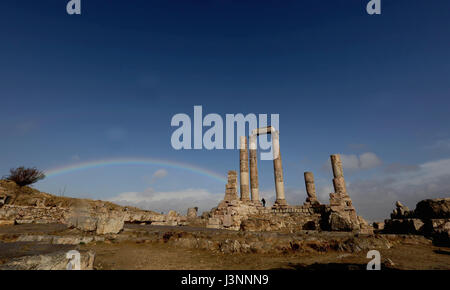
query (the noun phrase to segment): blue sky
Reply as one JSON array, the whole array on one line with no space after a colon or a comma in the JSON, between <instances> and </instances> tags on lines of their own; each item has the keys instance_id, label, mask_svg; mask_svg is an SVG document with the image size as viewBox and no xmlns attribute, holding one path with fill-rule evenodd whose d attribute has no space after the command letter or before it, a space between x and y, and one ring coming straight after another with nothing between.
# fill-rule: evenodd
<instances>
[{"instance_id":1,"label":"blue sky","mask_svg":"<svg viewBox=\"0 0 450 290\"><path fill-rule=\"evenodd\" d=\"M368 16L365 11L366 0L278 1L185 1L165 1L82 0L82 16L68 16L65 11L66 1L25 1L1 0L0 44L0 173L7 174L9 168L24 165L46 169L100 159L131 157L154 158L186 163L225 175L229 169L238 169L238 152L229 150L174 150L170 144L172 116L177 113L193 114L193 105L202 105L205 114L276 113L280 115L281 145L288 199L292 203L301 203L304 199L303 171L314 171L320 197L325 203L331 188L331 171L327 167L329 154L343 153L350 193L360 213L370 219L387 217L396 199L400 199L411 207L421 198L448 196L450 191L450 99L450 2L442 0L424 1L382 0L382 15ZM163 211L198 205L205 210L223 196L225 185L208 177L183 170L156 165L122 165L91 169L48 178L34 186L39 189L56 194L66 189L64 195L134 202L140 206ZM260 189L270 200L274 195L272 165L270 161L260 161Z\"/></svg>"}]
</instances>

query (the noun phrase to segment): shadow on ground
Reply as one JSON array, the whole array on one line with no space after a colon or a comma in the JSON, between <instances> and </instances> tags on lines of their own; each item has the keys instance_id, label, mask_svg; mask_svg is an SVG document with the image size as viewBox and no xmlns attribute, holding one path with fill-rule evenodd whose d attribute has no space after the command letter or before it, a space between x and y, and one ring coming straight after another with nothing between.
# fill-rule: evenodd
<instances>
[{"instance_id":1,"label":"shadow on ground","mask_svg":"<svg viewBox=\"0 0 450 290\"><path fill-rule=\"evenodd\" d=\"M439 254L450 255L450 251L445 251L447 250L438 249L440 250L434 250L435 253Z\"/></svg>"}]
</instances>

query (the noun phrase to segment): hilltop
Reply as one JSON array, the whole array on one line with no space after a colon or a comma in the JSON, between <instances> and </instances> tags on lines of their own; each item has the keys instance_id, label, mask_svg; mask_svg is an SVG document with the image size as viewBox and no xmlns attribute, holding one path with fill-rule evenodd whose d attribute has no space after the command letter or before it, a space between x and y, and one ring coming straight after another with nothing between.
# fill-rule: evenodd
<instances>
[{"instance_id":1,"label":"hilltop","mask_svg":"<svg viewBox=\"0 0 450 290\"><path fill-rule=\"evenodd\" d=\"M99 206L109 210L124 210L140 212L142 211L153 214L158 215L156 212L143 210L135 207L127 206L121 206L107 201L86 199L58 196L40 191L28 186L18 186L15 182L7 180L0 180L0 200L4 200L4 204L19 206L29 206L50 207L73 208L77 208L81 206L99 207Z\"/></svg>"}]
</instances>

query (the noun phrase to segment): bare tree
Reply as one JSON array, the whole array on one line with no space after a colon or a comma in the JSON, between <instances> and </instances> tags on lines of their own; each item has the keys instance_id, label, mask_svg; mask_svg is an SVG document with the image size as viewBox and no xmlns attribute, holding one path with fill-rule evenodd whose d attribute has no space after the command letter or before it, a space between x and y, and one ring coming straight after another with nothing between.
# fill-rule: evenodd
<instances>
[{"instance_id":1,"label":"bare tree","mask_svg":"<svg viewBox=\"0 0 450 290\"><path fill-rule=\"evenodd\" d=\"M22 165L21 167L10 169L10 175L5 178L8 180L14 181L17 185L22 186L30 185L31 184L36 183L36 182L45 178L45 174L41 171L34 167L32 168L26 168Z\"/></svg>"}]
</instances>

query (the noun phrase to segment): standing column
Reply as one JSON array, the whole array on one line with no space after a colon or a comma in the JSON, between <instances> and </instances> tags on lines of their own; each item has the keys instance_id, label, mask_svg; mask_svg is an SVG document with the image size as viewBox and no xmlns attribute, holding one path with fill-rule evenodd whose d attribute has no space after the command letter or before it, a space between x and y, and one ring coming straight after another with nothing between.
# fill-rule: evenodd
<instances>
[{"instance_id":1,"label":"standing column","mask_svg":"<svg viewBox=\"0 0 450 290\"><path fill-rule=\"evenodd\" d=\"M283 173L281 157L279 139L279 131L273 131L272 134L273 156L274 173L276 193L276 198L275 205L287 205L285 198L285 190L284 186Z\"/></svg>"},{"instance_id":2,"label":"standing column","mask_svg":"<svg viewBox=\"0 0 450 290\"><path fill-rule=\"evenodd\" d=\"M254 203L260 203L259 196L258 174L257 161L257 135L252 134L249 139L250 139L249 149L250 153L250 178L251 194L251 198Z\"/></svg>"},{"instance_id":3,"label":"standing column","mask_svg":"<svg viewBox=\"0 0 450 290\"><path fill-rule=\"evenodd\" d=\"M307 202L311 202L313 203L317 202L316 190L314 180L314 176L312 172L304 172L304 175L306 190L308 196L306 200Z\"/></svg>"},{"instance_id":4,"label":"standing column","mask_svg":"<svg viewBox=\"0 0 450 290\"><path fill-rule=\"evenodd\" d=\"M343 172L343 168L341 158L339 154L334 154L330 156L331 160L331 163L334 177L333 182L334 188L336 193L341 193L347 195L346 187Z\"/></svg>"},{"instance_id":5,"label":"standing column","mask_svg":"<svg viewBox=\"0 0 450 290\"><path fill-rule=\"evenodd\" d=\"M245 136L241 136L240 139L240 184L241 200L244 201L248 201L250 200L249 195L249 170L248 161L249 163L247 144L247 139Z\"/></svg>"}]
</instances>

